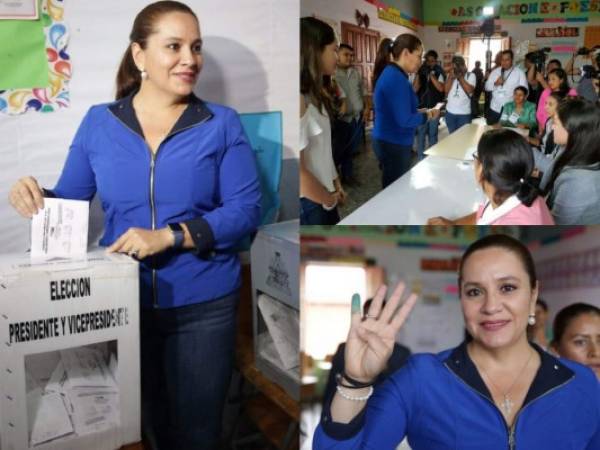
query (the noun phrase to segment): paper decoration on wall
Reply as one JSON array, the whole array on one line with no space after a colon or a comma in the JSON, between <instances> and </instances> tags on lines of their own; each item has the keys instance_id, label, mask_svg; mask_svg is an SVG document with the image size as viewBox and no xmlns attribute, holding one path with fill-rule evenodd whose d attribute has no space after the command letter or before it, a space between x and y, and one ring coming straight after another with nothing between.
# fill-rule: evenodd
<instances>
[{"instance_id":1,"label":"paper decoration on wall","mask_svg":"<svg viewBox=\"0 0 600 450\"><path fill-rule=\"evenodd\" d=\"M407 14L395 8L390 6L379 0L364 0L367 2L377 7L378 18L389 22L409 28L416 31L418 25L423 25L423 22L418 19Z\"/></svg>"},{"instance_id":2,"label":"paper decoration on wall","mask_svg":"<svg viewBox=\"0 0 600 450\"><path fill-rule=\"evenodd\" d=\"M366 27L364 28L369 28L370 23L370 19L367 13L362 14L358 9L356 10L355 11L355 16L357 24L359 27L363 25Z\"/></svg>"},{"instance_id":3,"label":"paper decoration on wall","mask_svg":"<svg viewBox=\"0 0 600 450\"><path fill-rule=\"evenodd\" d=\"M0 89L30 88L40 86L47 86L49 81L45 50L45 40L42 20L0 20L0 68Z\"/></svg>"},{"instance_id":4,"label":"paper decoration on wall","mask_svg":"<svg viewBox=\"0 0 600 450\"><path fill-rule=\"evenodd\" d=\"M538 273L540 284L544 290L557 289L596 287L600 286L600 248L592 249L558 257L536 263L536 270Z\"/></svg>"},{"instance_id":5,"label":"paper decoration on wall","mask_svg":"<svg viewBox=\"0 0 600 450\"><path fill-rule=\"evenodd\" d=\"M600 44L600 26L587 26L585 29L584 46L588 48L592 48L596 45Z\"/></svg>"},{"instance_id":6,"label":"paper decoration on wall","mask_svg":"<svg viewBox=\"0 0 600 450\"><path fill-rule=\"evenodd\" d=\"M34 88L24 88L0 90L0 112L12 115L17 115L32 110L43 112L51 112L57 109L69 106L69 98L68 83L71 77L71 65L69 56L66 51L68 39L68 31L64 19L64 9L62 0L42 0L41 7L41 21L36 21L42 24L45 37L46 71L46 83Z\"/></svg>"},{"instance_id":7,"label":"paper decoration on wall","mask_svg":"<svg viewBox=\"0 0 600 450\"><path fill-rule=\"evenodd\" d=\"M554 28L536 28L536 38L557 37L575 37L579 36L579 28L575 27L563 27L559 26Z\"/></svg>"}]
</instances>

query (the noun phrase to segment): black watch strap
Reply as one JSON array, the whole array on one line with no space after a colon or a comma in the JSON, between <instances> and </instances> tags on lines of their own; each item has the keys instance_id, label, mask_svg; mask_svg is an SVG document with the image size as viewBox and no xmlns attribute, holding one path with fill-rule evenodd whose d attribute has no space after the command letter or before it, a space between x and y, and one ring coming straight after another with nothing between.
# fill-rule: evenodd
<instances>
[{"instance_id":1,"label":"black watch strap","mask_svg":"<svg viewBox=\"0 0 600 450\"><path fill-rule=\"evenodd\" d=\"M180 249L183 247L184 237L184 232L182 226L178 223L169 223L168 226L173 234L174 236L174 243L173 248L176 249Z\"/></svg>"}]
</instances>

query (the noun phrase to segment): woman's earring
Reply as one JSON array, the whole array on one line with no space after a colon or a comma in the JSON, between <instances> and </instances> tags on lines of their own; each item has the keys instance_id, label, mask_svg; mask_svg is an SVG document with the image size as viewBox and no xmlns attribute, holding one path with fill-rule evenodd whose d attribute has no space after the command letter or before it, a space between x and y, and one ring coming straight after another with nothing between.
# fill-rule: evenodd
<instances>
[{"instance_id":1,"label":"woman's earring","mask_svg":"<svg viewBox=\"0 0 600 450\"><path fill-rule=\"evenodd\" d=\"M143 80L146 80L148 77L148 75L146 71L144 70L146 69L142 69L140 72L140 75Z\"/></svg>"},{"instance_id":2,"label":"woman's earring","mask_svg":"<svg viewBox=\"0 0 600 450\"><path fill-rule=\"evenodd\" d=\"M536 321L535 314L530 314L528 318L528 324L532 326L535 325Z\"/></svg>"}]
</instances>

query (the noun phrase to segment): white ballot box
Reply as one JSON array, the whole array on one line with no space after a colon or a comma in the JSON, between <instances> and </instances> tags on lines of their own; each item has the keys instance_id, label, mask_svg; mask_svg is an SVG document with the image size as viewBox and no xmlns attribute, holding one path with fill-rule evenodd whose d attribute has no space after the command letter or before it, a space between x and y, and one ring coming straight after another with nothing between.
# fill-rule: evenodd
<instances>
[{"instance_id":1,"label":"white ballot box","mask_svg":"<svg viewBox=\"0 0 600 450\"><path fill-rule=\"evenodd\" d=\"M265 226L260 229L251 247L251 266L253 301L253 319L255 362L256 366L264 375L284 388L294 399L299 400L300 382L299 343L299 222L295 220Z\"/></svg>"},{"instance_id":2,"label":"white ballot box","mask_svg":"<svg viewBox=\"0 0 600 450\"><path fill-rule=\"evenodd\" d=\"M139 297L138 263L127 256L106 254L102 248L88 253L86 257L74 260L56 259L43 262L32 261L28 255L0 255L0 449L5 450L112 450L140 440Z\"/></svg>"}]
</instances>

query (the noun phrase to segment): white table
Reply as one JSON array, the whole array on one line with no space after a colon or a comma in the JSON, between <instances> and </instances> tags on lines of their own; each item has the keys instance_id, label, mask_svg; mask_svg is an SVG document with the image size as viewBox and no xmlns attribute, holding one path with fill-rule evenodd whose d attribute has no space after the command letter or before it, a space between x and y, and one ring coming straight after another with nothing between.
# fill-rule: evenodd
<instances>
[{"instance_id":1,"label":"white table","mask_svg":"<svg viewBox=\"0 0 600 450\"><path fill-rule=\"evenodd\" d=\"M473 213L484 199L483 193L475 180L472 161L462 161L471 148L476 146L483 132L488 128L484 125L472 123L456 131L425 152L428 156L417 164L408 172L341 221L338 225L425 225L428 218L438 216L454 219Z\"/></svg>"}]
</instances>

